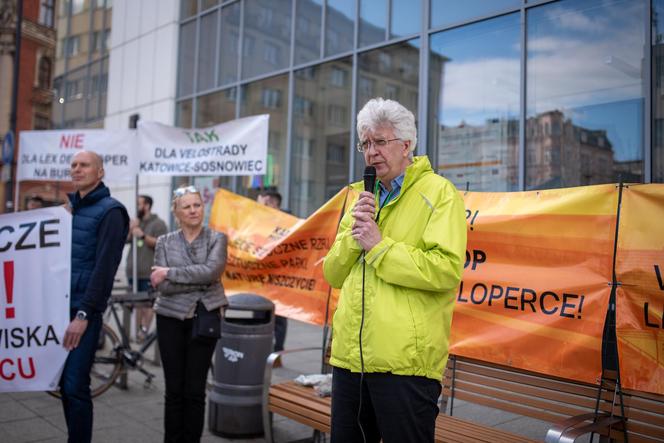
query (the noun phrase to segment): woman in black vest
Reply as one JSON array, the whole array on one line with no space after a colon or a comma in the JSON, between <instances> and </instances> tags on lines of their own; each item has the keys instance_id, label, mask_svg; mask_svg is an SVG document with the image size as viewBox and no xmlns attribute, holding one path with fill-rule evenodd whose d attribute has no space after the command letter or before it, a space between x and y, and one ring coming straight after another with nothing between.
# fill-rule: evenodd
<instances>
[{"instance_id":1,"label":"woman in black vest","mask_svg":"<svg viewBox=\"0 0 664 443\"><path fill-rule=\"evenodd\" d=\"M175 189L172 205L172 211L181 229L158 238L155 249L155 265L151 274L151 283L159 292L156 302L158 340L165 377L165 442L200 442L204 422L206 378L218 336L222 312L227 302L220 279L226 263L227 243L226 236L203 226L203 202L199 192L193 185ZM199 326L212 317L210 326L201 331Z\"/></svg>"}]
</instances>

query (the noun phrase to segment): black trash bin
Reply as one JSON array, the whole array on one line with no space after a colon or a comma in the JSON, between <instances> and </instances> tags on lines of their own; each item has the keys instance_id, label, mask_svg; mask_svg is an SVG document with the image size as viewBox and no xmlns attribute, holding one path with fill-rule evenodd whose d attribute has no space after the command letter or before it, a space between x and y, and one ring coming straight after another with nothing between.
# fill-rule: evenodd
<instances>
[{"instance_id":1,"label":"black trash bin","mask_svg":"<svg viewBox=\"0 0 664 443\"><path fill-rule=\"evenodd\" d=\"M262 399L263 377L266 360L272 351L274 327L274 305L270 300L255 294L236 294L229 297L229 302L221 328L221 338L218 342L215 353L214 378L209 394L208 423L209 430L215 434L231 437L244 437L263 435L262 412Z\"/></svg>"}]
</instances>

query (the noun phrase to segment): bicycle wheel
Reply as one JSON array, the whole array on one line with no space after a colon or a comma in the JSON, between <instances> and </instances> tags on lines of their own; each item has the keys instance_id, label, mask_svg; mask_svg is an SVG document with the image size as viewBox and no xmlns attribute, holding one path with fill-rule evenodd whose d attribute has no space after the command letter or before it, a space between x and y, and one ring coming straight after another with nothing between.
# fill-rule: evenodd
<instances>
[{"instance_id":1,"label":"bicycle wheel","mask_svg":"<svg viewBox=\"0 0 664 443\"><path fill-rule=\"evenodd\" d=\"M90 375L91 379L90 386L92 398L99 396L111 387L121 372L122 368L121 345L120 341L116 333L107 324L103 324L100 334L98 345ZM61 397L59 390L54 391L48 391L48 394L58 398Z\"/></svg>"}]
</instances>

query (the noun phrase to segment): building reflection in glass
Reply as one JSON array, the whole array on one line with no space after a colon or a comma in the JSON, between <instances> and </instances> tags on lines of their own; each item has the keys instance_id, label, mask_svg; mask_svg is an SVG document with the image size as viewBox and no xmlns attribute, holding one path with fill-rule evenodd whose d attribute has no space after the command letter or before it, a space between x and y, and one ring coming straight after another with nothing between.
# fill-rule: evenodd
<instances>
[{"instance_id":1,"label":"building reflection in glass","mask_svg":"<svg viewBox=\"0 0 664 443\"><path fill-rule=\"evenodd\" d=\"M512 14L436 34L431 37L429 97L430 146L427 150L435 168L460 188L476 191L513 191L518 189L519 102L520 42L519 14Z\"/></svg>"},{"instance_id":2,"label":"building reflection in glass","mask_svg":"<svg viewBox=\"0 0 664 443\"><path fill-rule=\"evenodd\" d=\"M295 64L296 65L319 59L321 54L320 48L321 46L322 0L300 0L296 2L296 18L294 42L295 46L294 50Z\"/></svg>"},{"instance_id":3,"label":"building reflection in glass","mask_svg":"<svg viewBox=\"0 0 664 443\"><path fill-rule=\"evenodd\" d=\"M527 11L527 28L528 42L527 65L526 189L551 188L614 182L620 179L630 182L643 180L643 119L644 97L643 71L645 39L643 25L647 3L641 0L604 1L566 0L533 8Z\"/></svg>"},{"instance_id":4,"label":"building reflection in glass","mask_svg":"<svg viewBox=\"0 0 664 443\"><path fill-rule=\"evenodd\" d=\"M289 63L291 32L291 0L246 0L244 12L244 36L242 52L242 78L249 78L281 69L286 68Z\"/></svg>"},{"instance_id":5,"label":"building reflection in glass","mask_svg":"<svg viewBox=\"0 0 664 443\"><path fill-rule=\"evenodd\" d=\"M326 5L325 57L353 50L353 43L355 16L355 0L327 0Z\"/></svg>"},{"instance_id":6,"label":"building reflection in glass","mask_svg":"<svg viewBox=\"0 0 664 443\"><path fill-rule=\"evenodd\" d=\"M295 71L295 79L293 109L293 136L290 181L290 200L289 205L294 214L303 217L308 216L335 194L349 182L348 167L351 150L349 146L351 119L351 83L352 79L351 58L345 58Z\"/></svg>"},{"instance_id":7,"label":"building reflection in glass","mask_svg":"<svg viewBox=\"0 0 664 443\"><path fill-rule=\"evenodd\" d=\"M359 22L359 48L380 42L385 40L388 7L387 6L387 0L359 0L360 13Z\"/></svg>"},{"instance_id":8,"label":"building reflection in glass","mask_svg":"<svg viewBox=\"0 0 664 443\"><path fill-rule=\"evenodd\" d=\"M240 117L264 114L270 114L269 125L267 170L265 175L257 176L241 176L241 185L238 193L249 195L251 189L270 187L276 187L282 190L286 179L285 175L287 132L288 98L288 75L284 74L241 86L241 104Z\"/></svg>"},{"instance_id":9,"label":"building reflection in glass","mask_svg":"<svg viewBox=\"0 0 664 443\"><path fill-rule=\"evenodd\" d=\"M221 9L221 22L220 31L219 50L218 83L222 86L236 81L238 72L239 48L240 3L236 2L226 6Z\"/></svg>"}]
</instances>

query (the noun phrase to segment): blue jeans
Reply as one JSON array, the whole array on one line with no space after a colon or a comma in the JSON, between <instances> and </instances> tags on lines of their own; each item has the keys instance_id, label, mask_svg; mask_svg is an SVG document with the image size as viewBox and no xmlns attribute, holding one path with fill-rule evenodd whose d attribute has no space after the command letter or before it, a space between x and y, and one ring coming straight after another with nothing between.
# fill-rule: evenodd
<instances>
[{"instance_id":1,"label":"blue jeans","mask_svg":"<svg viewBox=\"0 0 664 443\"><path fill-rule=\"evenodd\" d=\"M93 407L90 389L90 373L98 343L99 334L102 326L102 313L92 313L88 319L88 325L77 348L69 352L60 381L60 391L62 395L62 402L69 435L68 443L89 443L92 438L93 416ZM74 318L76 310L71 310L71 318Z\"/></svg>"}]
</instances>

